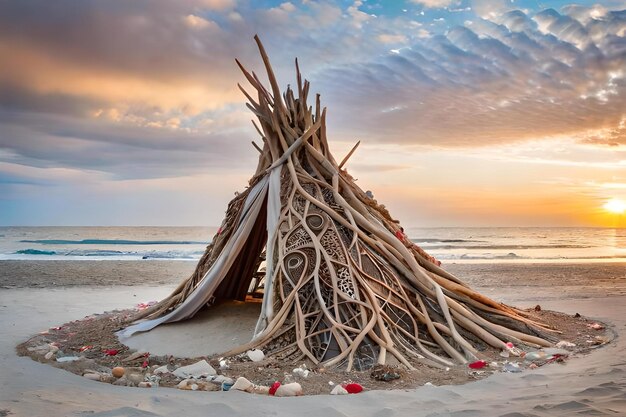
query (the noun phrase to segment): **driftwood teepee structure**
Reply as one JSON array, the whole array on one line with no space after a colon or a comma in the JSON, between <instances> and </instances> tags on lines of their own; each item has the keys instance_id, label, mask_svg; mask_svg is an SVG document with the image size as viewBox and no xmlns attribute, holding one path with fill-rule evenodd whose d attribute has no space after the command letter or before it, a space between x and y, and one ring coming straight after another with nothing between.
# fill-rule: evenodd
<instances>
[{"instance_id":1,"label":"driftwood teepee structure","mask_svg":"<svg viewBox=\"0 0 626 417\"><path fill-rule=\"evenodd\" d=\"M252 342L229 353L234 354L257 346L276 358L298 360L309 358L313 363L364 370L375 364L384 364L391 356L409 368L419 361L447 366L477 358L479 348L489 345L498 349L506 349L506 342L547 347L553 339L545 326L532 320L524 312L483 296L443 269L427 254L403 236L399 225L385 208L363 192L343 167L352 152L338 164L328 146L325 120L326 108L322 109L317 94L314 107L307 105L310 84L302 78L296 61L297 89L281 93L267 55L259 39L255 36L271 87L266 90L256 73L249 72L237 61L247 80L255 90L253 95L240 88L249 101L247 105L259 120L255 126L263 141L263 147L255 146L260 154L256 171L247 189L230 202L224 222L190 277L182 282L171 295L135 318L144 319L126 329L125 334L148 330L162 323L188 319L202 308L222 300L244 300L264 258L266 262L262 310Z\"/></svg>"}]
</instances>

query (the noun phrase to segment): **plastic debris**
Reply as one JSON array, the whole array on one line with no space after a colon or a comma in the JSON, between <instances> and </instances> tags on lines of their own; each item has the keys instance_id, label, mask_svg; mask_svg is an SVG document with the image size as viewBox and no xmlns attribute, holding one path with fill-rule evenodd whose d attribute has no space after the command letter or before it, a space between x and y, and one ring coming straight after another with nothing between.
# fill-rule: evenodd
<instances>
[{"instance_id":1,"label":"plastic debris","mask_svg":"<svg viewBox=\"0 0 626 417\"><path fill-rule=\"evenodd\" d=\"M172 372L176 376L180 378L194 378L205 377L211 375L216 375L216 371L205 359L194 364L189 365L181 367Z\"/></svg>"},{"instance_id":2,"label":"plastic debris","mask_svg":"<svg viewBox=\"0 0 626 417\"><path fill-rule=\"evenodd\" d=\"M269 391L269 395L275 395L276 391L281 385L282 384L278 381L277 381L270 387Z\"/></svg>"},{"instance_id":3,"label":"plastic debris","mask_svg":"<svg viewBox=\"0 0 626 417\"><path fill-rule=\"evenodd\" d=\"M252 390L254 386L254 384L244 377L239 377L236 381L231 388L233 390L252 392Z\"/></svg>"},{"instance_id":4,"label":"plastic debris","mask_svg":"<svg viewBox=\"0 0 626 417\"><path fill-rule=\"evenodd\" d=\"M558 348L576 347L576 344L573 343L568 341L562 340L563 341L559 341L555 346Z\"/></svg>"},{"instance_id":5,"label":"plastic debris","mask_svg":"<svg viewBox=\"0 0 626 417\"><path fill-rule=\"evenodd\" d=\"M300 367L296 368L293 369L292 374L295 376L303 378L308 378L310 372L307 368L305 364L302 364Z\"/></svg>"},{"instance_id":6,"label":"plastic debris","mask_svg":"<svg viewBox=\"0 0 626 417\"><path fill-rule=\"evenodd\" d=\"M517 363L507 362L503 365L503 368L504 372L514 373L518 373L523 371Z\"/></svg>"},{"instance_id":7,"label":"plastic debris","mask_svg":"<svg viewBox=\"0 0 626 417\"><path fill-rule=\"evenodd\" d=\"M104 352L105 356L116 356L119 352L119 350L117 349L105 349Z\"/></svg>"},{"instance_id":8,"label":"plastic debris","mask_svg":"<svg viewBox=\"0 0 626 417\"><path fill-rule=\"evenodd\" d=\"M256 362L262 361L265 357L264 352L258 349L251 349L253 350L248 350L246 353L248 357L251 361Z\"/></svg>"},{"instance_id":9,"label":"plastic debris","mask_svg":"<svg viewBox=\"0 0 626 417\"><path fill-rule=\"evenodd\" d=\"M72 362L77 361L82 359L81 357L73 356L67 356L65 357L60 357L56 359L56 361L61 363L66 362Z\"/></svg>"},{"instance_id":10,"label":"plastic debris","mask_svg":"<svg viewBox=\"0 0 626 417\"><path fill-rule=\"evenodd\" d=\"M296 382L293 383L285 384L278 387L275 392L273 396L280 397L288 397L299 396L303 395L303 391L301 385Z\"/></svg>"},{"instance_id":11,"label":"plastic debris","mask_svg":"<svg viewBox=\"0 0 626 417\"><path fill-rule=\"evenodd\" d=\"M95 346L91 345L84 345L86 346L82 346L79 350L81 352L83 352L91 349Z\"/></svg>"},{"instance_id":12,"label":"plastic debris","mask_svg":"<svg viewBox=\"0 0 626 417\"><path fill-rule=\"evenodd\" d=\"M485 361L483 360L479 360L474 362L473 362L468 365L470 369L481 369L488 365L489 364Z\"/></svg>"},{"instance_id":13,"label":"plastic debris","mask_svg":"<svg viewBox=\"0 0 626 417\"><path fill-rule=\"evenodd\" d=\"M345 395L350 393L344 388L340 385L336 385L331 391L330 394L333 395Z\"/></svg>"},{"instance_id":14,"label":"plastic debris","mask_svg":"<svg viewBox=\"0 0 626 417\"><path fill-rule=\"evenodd\" d=\"M343 385L343 387L348 393L353 394L359 393L363 391L363 387L360 384L356 383L350 383Z\"/></svg>"},{"instance_id":15,"label":"plastic debris","mask_svg":"<svg viewBox=\"0 0 626 417\"><path fill-rule=\"evenodd\" d=\"M136 308L139 310L143 310L157 304L157 301L150 301L146 303L140 303L136 305Z\"/></svg>"}]
</instances>

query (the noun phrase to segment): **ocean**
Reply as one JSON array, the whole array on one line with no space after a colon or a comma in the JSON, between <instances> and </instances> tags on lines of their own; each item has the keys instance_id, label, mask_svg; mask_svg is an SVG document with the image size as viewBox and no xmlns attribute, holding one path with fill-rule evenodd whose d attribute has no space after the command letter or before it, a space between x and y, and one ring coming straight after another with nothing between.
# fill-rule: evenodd
<instances>
[{"instance_id":1,"label":"ocean","mask_svg":"<svg viewBox=\"0 0 626 417\"><path fill-rule=\"evenodd\" d=\"M626 229L592 228L453 228L408 228L406 231L411 240L444 263L509 263L532 262L550 263L567 262L585 263L596 262L626 262ZM0 227L0 260L117 260L170 260L195 261L199 259L208 243L216 232L217 227Z\"/></svg>"}]
</instances>

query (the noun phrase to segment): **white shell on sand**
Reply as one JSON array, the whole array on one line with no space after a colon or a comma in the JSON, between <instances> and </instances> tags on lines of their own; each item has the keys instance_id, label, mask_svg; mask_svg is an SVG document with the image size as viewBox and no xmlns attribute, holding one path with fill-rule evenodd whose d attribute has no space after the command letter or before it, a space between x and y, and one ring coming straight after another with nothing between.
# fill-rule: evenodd
<instances>
[{"instance_id":1,"label":"white shell on sand","mask_svg":"<svg viewBox=\"0 0 626 417\"><path fill-rule=\"evenodd\" d=\"M244 377L239 377L231 388L231 390L235 390L242 391L251 392L254 386L251 382Z\"/></svg>"},{"instance_id":2,"label":"white shell on sand","mask_svg":"<svg viewBox=\"0 0 626 417\"><path fill-rule=\"evenodd\" d=\"M256 362L262 361L265 357L264 352L258 349L252 349L254 350L249 350L246 352L248 357L251 361Z\"/></svg>"},{"instance_id":3,"label":"white shell on sand","mask_svg":"<svg viewBox=\"0 0 626 417\"><path fill-rule=\"evenodd\" d=\"M82 375L86 378L95 381L100 381L101 379L101 375L96 373L88 373L84 375Z\"/></svg>"},{"instance_id":4,"label":"white shell on sand","mask_svg":"<svg viewBox=\"0 0 626 417\"><path fill-rule=\"evenodd\" d=\"M330 393L332 395L343 395L348 394L348 391L340 385L336 385L332 390Z\"/></svg>"},{"instance_id":5,"label":"white shell on sand","mask_svg":"<svg viewBox=\"0 0 626 417\"><path fill-rule=\"evenodd\" d=\"M275 396L278 397L290 397L303 395L303 391L300 383L290 383L285 385L281 385L276 391Z\"/></svg>"},{"instance_id":6,"label":"white shell on sand","mask_svg":"<svg viewBox=\"0 0 626 417\"><path fill-rule=\"evenodd\" d=\"M50 344L49 345L49 351L55 353L60 349L55 345L51 344Z\"/></svg>"},{"instance_id":7,"label":"white shell on sand","mask_svg":"<svg viewBox=\"0 0 626 417\"><path fill-rule=\"evenodd\" d=\"M125 368L121 367L114 367L112 370L112 375L117 378L121 378L125 373Z\"/></svg>"},{"instance_id":8,"label":"white shell on sand","mask_svg":"<svg viewBox=\"0 0 626 417\"><path fill-rule=\"evenodd\" d=\"M137 386L140 388L152 388L152 386L153 386L151 382L143 381L145 382L140 382Z\"/></svg>"},{"instance_id":9,"label":"white shell on sand","mask_svg":"<svg viewBox=\"0 0 626 417\"><path fill-rule=\"evenodd\" d=\"M191 377L198 378L202 376L208 376L217 374L215 370L205 359L194 364L186 366L181 367L172 372L176 376L180 378L189 378Z\"/></svg>"},{"instance_id":10,"label":"white shell on sand","mask_svg":"<svg viewBox=\"0 0 626 417\"><path fill-rule=\"evenodd\" d=\"M55 354L54 352L49 352L45 354L44 358L47 360L49 360L53 358Z\"/></svg>"}]
</instances>

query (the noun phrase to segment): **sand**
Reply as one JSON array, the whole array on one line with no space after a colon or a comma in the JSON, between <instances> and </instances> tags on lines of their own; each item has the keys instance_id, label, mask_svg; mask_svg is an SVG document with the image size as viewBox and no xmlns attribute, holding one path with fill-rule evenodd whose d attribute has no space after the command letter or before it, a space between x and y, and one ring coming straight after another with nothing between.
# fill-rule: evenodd
<instances>
[{"instance_id":1,"label":"sand","mask_svg":"<svg viewBox=\"0 0 626 417\"><path fill-rule=\"evenodd\" d=\"M363 416L431 416L440 415L469 416L525 416L626 415L626 342L623 337L626 331L626 305L624 269L616 270L616 278L595 282L592 267L586 285L579 283L569 285L567 278L577 267L566 268L562 275L558 274L560 266L545 272L542 267L517 269L520 279L504 282L498 278L515 272L515 267L498 265L484 266L478 268L483 281L474 283L483 292L500 300L524 307L531 307L539 303L545 309L559 310L571 314L578 313L610 323L618 336L614 342L586 356L570 358L564 365L551 365L519 374L496 374L484 380L459 386L425 387L407 391L374 391L346 397L316 396L287 399L264 397L234 392L192 392L164 389L146 389L119 387L90 381L64 371L41 364L15 354L14 346L40 330L96 312L129 307L139 302L162 298L176 283L157 287L91 287L0 289L0 415L31 416L126 416L213 415L242 416L246 415ZM475 277L476 266L457 267L455 272L464 277ZM152 349L173 343L171 339L150 341Z\"/></svg>"}]
</instances>

